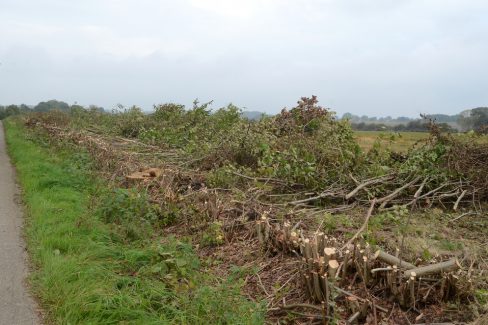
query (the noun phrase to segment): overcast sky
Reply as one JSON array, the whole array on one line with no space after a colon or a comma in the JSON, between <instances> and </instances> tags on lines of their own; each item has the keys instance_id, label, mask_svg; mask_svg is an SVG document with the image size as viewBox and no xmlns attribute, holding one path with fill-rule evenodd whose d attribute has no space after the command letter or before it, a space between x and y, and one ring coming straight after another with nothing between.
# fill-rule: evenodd
<instances>
[{"instance_id":1,"label":"overcast sky","mask_svg":"<svg viewBox=\"0 0 488 325\"><path fill-rule=\"evenodd\" d=\"M173 0L88 0L78 1L56 0L0 0L0 104L20 103L35 104L41 100L56 99L85 105L96 104L109 109L118 104L137 105L149 110L153 104L173 101L189 105L195 97L203 101L214 100L214 108L231 102L243 108L274 113L286 106L291 108L301 96L317 95L321 104L338 112L383 116L417 116L420 112L455 114L463 109L488 105L488 1L482 0Z\"/></svg>"}]
</instances>

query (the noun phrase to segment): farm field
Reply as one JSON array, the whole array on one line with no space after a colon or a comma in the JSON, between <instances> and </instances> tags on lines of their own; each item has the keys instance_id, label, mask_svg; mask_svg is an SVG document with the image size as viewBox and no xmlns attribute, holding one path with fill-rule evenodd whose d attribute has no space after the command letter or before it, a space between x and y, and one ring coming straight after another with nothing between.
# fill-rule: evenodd
<instances>
[{"instance_id":1,"label":"farm field","mask_svg":"<svg viewBox=\"0 0 488 325\"><path fill-rule=\"evenodd\" d=\"M411 147L420 141L427 139L429 136L429 132L394 132L372 131L354 131L356 140L360 146L363 150L367 150L371 149L376 141L379 141L383 145L389 146L393 151L404 152L408 151Z\"/></svg>"},{"instance_id":2,"label":"farm field","mask_svg":"<svg viewBox=\"0 0 488 325\"><path fill-rule=\"evenodd\" d=\"M428 132L395 132L373 131L354 131L355 139L363 150L368 150L372 148L377 141L381 146L385 146L396 152L406 152L416 144L421 144L430 137ZM469 140L481 144L488 143L488 135L481 136L477 136ZM452 137L461 139L465 136L461 133L453 133Z\"/></svg>"}]
</instances>

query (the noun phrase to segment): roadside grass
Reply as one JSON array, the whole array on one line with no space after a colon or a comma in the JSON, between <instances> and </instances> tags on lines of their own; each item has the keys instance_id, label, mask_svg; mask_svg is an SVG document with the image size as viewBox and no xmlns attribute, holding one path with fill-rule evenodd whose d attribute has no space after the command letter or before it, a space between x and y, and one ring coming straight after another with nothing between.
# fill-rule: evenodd
<instances>
[{"instance_id":1,"label":"roadside grass","mask_svg":"<svg viewBox=\"0 0 488 325\"><path fill-rule=\"evenodd\" d=\"M238 272L226 279L218 279L205 271L205 265L198 260L190 242L172 237L161 239L153 234L135 240L127 241L112 223L104 222L100 206L101 197L107 197L111 192L103 182L95 178L88 155L68 149L55 150L25 129L19 120L10 118L4 121L9 152L17 171L18 180L23 189L23 201L26 207L26 237L33 267L30 280L34 293L38 298L49 323L64 324L262 324L264 320L264 305L246 299L239 293L244 281Z\"/></svg>"}]
</instances>

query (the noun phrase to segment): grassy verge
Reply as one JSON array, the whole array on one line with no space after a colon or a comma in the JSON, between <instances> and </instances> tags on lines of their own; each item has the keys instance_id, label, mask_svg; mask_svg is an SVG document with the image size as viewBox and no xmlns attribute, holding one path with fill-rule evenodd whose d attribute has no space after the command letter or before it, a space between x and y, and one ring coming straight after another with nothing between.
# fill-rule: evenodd
<instances>
[{"instance_id":1,"label":"grassy verge","mask_svg":"<svg viewBox=\"0 0 488 325\"><path fill-rule=\"evenodd\" d=\"M190 243L174 238L161 239L156 236L147 236L143 239L127 240L114 225L103 218L104 203L98 198L112 195L105 185L93 177L88 156L73 150L53 150L39 138L26 131L18 120L9 119L4 121L10 155L17 168L19 181L23 189L23 199L26 206L27 221L26 234L29 251L35 266L31 279L33 289L46 312L49 322L64 324L241 324L258 324L263 322L263 313L260 305L244 299L239 292L242 281L240 272L228 279L217 279L205 273L205 265L200 262L194 253ZM116 204L116 200L104 200L112 204Z\"/></svg>"}]
</instances>

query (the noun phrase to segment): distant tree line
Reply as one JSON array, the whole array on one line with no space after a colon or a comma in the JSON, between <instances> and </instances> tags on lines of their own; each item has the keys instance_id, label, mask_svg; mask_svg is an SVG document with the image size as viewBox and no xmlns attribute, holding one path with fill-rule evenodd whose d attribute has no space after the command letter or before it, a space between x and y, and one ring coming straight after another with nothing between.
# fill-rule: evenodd
<instances>
[{"instance_id":1,"label":"distant tree line","mask_svg":"<svg viewBox=\"0 0 488 325\"><path fill-rule=\"evenodd\" d=\"M422 119L415 119L404 117L393 118L389 116L380 118L376 117L369 117L365 115L361 116L354 115L350 113L345 113L342 118L347 119L351 122L353 129L367 131L401 131L424 132L428 130L428 123ZM466 131L474 130L480 133L488 133L488 107L478 107L473 109L467 110L455 115L437 114L426 115L427 118L436 122L441 128L448 132L455 132L459 130Z\"/></svg>"},{"instance_id":2,"label":"distant tree line","mask_svg":"<svg viewBox=\"0 0 488 325\"><path fill-rule=\"evenodd\" d=\"M56 100L51 100L47 101L43 101L34 106L29 106L24 104L18 105L13 105L4 106L0 105L0 120L13 115L17 115L25 113L34 112L46 112L56 110L66 112L70 112L74 110L85 109L104 111L102 107L91 105L87 108L77 104L70 105L65 102Z\"/></svg>"},{"instance_id":3,"label":"distant tree line","mask_svg":"<svg viewBox=\"0 0 488 325\"><path fill-rule=\"evenodd\" d=\"M24 104L20 104L22 105L16 105L0 106L0 120L12 115L18 115L22 113L29 112L31 111L31 108Z\"/></svg>"},{"instance_id":4,"label":"distant tree line","mask_svg":"<svg viewBox=\"0 0 488 325\"><path fill-rule=\"evenodd\" d=\"M369 124L371 123L376 124L394 125L401 124L407 124L407 123L419 120L418 118L412 118L403 116L395 118L390 116L382 117L372 117L365 115L360 116L349 113L345 113L342 117L342 119L348 119L351 123L358 124L362 123ZM456 114L457 115L435 114L431 114L429 115L425 115L429 118L434 120L439 123L456 123L458 120L460 115Z\"/></svg>"},{"instance_id":5,"label":"distant tree line","mask_svg":"<svg viewBox=\"0 0 488 325\"><path fill-rule=\"evenodd\" d=\"M381 123L363 123L365 122L357 123L351 123L353 129L363 131L384 131L407 132L425 132L429 131L428 121L417 119L419 120L412 120L407 123L403 124L388 125ZM457 132L457 130L450 125L446 123L437 123L440 128L446 132Z\"/></svg>"}]
</instances>

